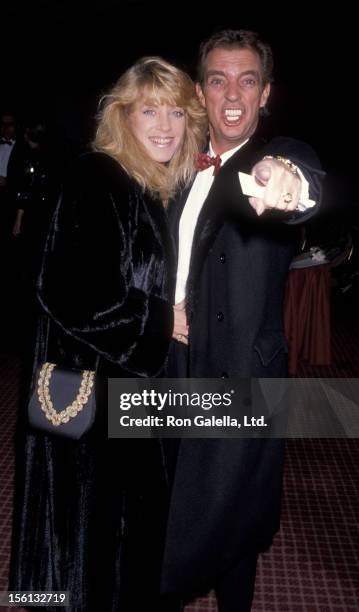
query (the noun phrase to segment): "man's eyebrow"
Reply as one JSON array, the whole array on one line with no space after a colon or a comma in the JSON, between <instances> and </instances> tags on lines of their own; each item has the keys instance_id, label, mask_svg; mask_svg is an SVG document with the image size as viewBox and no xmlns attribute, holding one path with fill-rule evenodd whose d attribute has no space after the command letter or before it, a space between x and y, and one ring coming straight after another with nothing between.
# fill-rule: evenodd
<instances>
[{"instance_id":1,"label":"man's eyebrow","mask_svg":"<svg viewBox=\"0 0 359 612\"><path fill-rule=\"evenodd\" d=\"M240 77L250 75L254 76L259 80L260 80L260 76L258 71L256 70L250 69L245 71L240 74Z\"/></svg>"},{"instance_id":2,"label":"man's eyebrow","mask_svg":"<svg viewBox=\"0 0 359 612\"><path fill-rule=\"evenodd\" d=\"M215 69L210 69L212 70L208 70L206 74L207 78L214 75L218 75L225 76L225 75L224 71L217 70Z\"/></svg>"},{"instance_id":3,"label":"man's eyebrow","mask_svg":"<svg viewBox=\"0 0 359 612\"><path fill-rule=\"evenodd\" d=\"M226 74L225 71L224 71L217 69L209 69L206 74L206 78L208 78L212 76L224 76L225 78ZM258 71L253 69L249 69L240 73L239 76L240 78L244 76L251 75L257 78L258 81L260 81L260 75Z\"/></svg>"}]
</instances>

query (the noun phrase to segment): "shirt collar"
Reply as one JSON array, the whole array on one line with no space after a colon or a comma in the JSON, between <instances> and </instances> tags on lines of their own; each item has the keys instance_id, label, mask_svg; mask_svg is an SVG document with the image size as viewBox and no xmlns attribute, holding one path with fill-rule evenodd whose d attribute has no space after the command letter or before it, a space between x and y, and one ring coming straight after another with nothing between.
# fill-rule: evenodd
<instances>
[{"instance_id":1,"label":"shirt collar","mask_svg":"<svg viewBox=\"0 0 359 612\"><path fill-rule=\"evenodd\" d=\"M249 139L246 139L245 141L236 147L227 151L226 151L220 155L223 164L233 155L248 142ZM210 155L215 157L216 154L214 152L210 141L209 146L209 153Z\"/></svg>"}]
</instances>

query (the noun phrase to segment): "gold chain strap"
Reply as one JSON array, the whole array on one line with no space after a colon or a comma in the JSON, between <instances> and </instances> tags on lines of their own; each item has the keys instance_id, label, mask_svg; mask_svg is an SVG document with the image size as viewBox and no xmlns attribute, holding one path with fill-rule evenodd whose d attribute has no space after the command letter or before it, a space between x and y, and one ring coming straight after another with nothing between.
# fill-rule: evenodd
<instances>
[{"instance_id":1,"label":"gold chain strap","mask_svg":"<svg viewBox=\"0 0 359 612\"><path fill-rule=\"evenodd\" d=\"M62 411L57 412L54 407L51 399L49 387L52 373L56 365L45 361L40 371L38 382L38 395L41 407L47 419L51 421L54 426L58 426L69 421L70 418L74 418L84 407L88 401L94 382L94 372L89 370L83 370L82 374L82 378L79 390L75 400Z\"/></svg>"}]
</instances>

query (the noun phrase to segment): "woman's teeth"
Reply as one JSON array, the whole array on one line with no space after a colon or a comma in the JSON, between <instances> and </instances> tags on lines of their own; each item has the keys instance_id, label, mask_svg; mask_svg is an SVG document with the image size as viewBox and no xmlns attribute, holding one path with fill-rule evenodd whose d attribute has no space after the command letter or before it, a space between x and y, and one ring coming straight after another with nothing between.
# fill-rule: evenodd
<instances>
[{"instance_id":1,"label":"woman's teeth","mask_svg":"<svg viewBox=\"0 0 359 612\"><path fill-rule=\"evenodd\" d=\"M172 139L170 138L151 138L151 141L157 146L164 147L169 145L172 141Z\"/></svg>"}]
</instances>

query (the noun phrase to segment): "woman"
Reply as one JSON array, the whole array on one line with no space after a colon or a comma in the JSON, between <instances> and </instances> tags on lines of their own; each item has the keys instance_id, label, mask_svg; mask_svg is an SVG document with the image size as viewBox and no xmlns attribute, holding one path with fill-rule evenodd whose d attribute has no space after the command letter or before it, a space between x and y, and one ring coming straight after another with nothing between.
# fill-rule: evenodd
<instances>
[{"instance_id":1,"label":"woman","mask_svg":"<svg viewBox=\"0 0 359 612\"><path fill-rule=\"evenodd\" d=\"M171 241L167 227L164 203L192 177L194 157L202 145L205 119L196 99L193 84L186 74L159 58L143 58L127 71L104 100L94 144L95 152L82 156L64 188L46 245L38 293L46 322L51 321L47 342L41 341L41 358L68 367L96 369L96 397L98 410L93 428L78 441L32 432L26 434L25 458L20 457L13 539L13 551L10 588L15 590L70 591L70 611L105 610L134 611L148 609L162 610L158 599L159 579L168 495L162 449L157 440L106 440L106 377L158 376L163 368L173 328L172 297ZM167 602L163 610L171 609Z\"/></svg>"}]
</instances>

